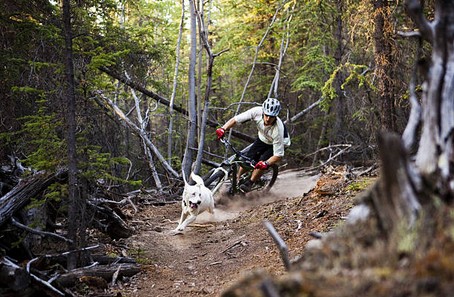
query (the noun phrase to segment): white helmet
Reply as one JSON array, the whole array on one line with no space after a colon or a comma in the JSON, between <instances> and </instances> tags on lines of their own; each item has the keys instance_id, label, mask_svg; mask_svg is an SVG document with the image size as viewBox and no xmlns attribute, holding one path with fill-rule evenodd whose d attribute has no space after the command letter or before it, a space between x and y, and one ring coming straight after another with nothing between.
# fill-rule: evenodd
<instances>
[{"instance_id":1,"label":"white helmet","mask_svg":"<svg viewBox=\"0 0 454 297\"><path fill-rule=\"evenodd\" d=\"M281 109L281 107L280 103L277 99L273 98L268 98L263 102L263 106L262 104L264 114L268 116L277 116L279 113Z\"/></svg>"}]
</instances>

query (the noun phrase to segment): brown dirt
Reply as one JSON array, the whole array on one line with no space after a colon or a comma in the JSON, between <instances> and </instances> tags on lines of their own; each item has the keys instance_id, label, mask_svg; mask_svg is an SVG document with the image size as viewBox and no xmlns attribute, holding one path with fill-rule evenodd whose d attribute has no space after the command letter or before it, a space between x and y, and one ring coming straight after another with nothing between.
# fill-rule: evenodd
<instances>
[{"instance_id":1,"label":"brown dirt","mask_svg":"<svg viewBox=\"0 0 454 297\"><path fill-rule=\"evenodd\" d=\"M179 203L157 207L149 206L141 208L132 221L137 231L133 237L121 242L117 242L117 247L123 245L122 253L134 258L143 265L143 271L132 278L118 282L111 290L125 296L143 297L192 296L220 296L224 291L250 272L261 270L276 276L284 274L285 270L279 251L264 225L265 220L270 221L288 246L291 260L295 260L303 254L305 245L312 237L309 232L327 232L342 221L352 206L353 198L356 194L355 187L346 187L354 181L345 179L343 170L332 170L331 172L316 176L300 171L291 171L281 172L274 188L262 198L252 194L244 197L227 198L219 194L216 198L216 209L214 215L204 213L180 235L171 235L171 232L177 225L181 209Z\"/></svg>"}]
</instances>

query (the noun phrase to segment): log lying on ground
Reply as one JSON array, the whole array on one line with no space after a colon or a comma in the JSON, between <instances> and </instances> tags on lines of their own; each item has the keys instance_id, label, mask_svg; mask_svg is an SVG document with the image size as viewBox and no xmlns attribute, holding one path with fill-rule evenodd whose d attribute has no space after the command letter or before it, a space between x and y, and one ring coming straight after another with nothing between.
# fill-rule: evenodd
<instances>
[{"instance_id":1,"label":"log lying on ground","mask_svg":"<svg viewBox=\"0 0 454 297\"><path fill-rule=\"evenodd\" d=\"M47 280L50 276L44 277L46 273L33 268L34 274L31 273L24 268L16 264L7 258L0 258L0 297L4 294L14 296L33 296L34 292L46 292L47 296L64 296L60 288L67 288L72 287L82 280L92 277L93 279L100 278L104 279L106 284L111 281L123 276L130 277L140 272L140 265L133 260L128 258L110 258L105 256L101 256L103 262L116 264L99 265L76 269L63 274L52 280ZM45 279L38 278L37 274L44 278Z\"/></svg>"},{"instance_id":2,"label":"log lying on ground","mask_svg":"<svg viewBox=\"0 0 454 297\"><path fill-rule=\"evenodd\" d=\"M6 223L17 211L21 209L29 203L31 198L35 197L43 191L47 189L48 186L57 181L66 178L67 170L61 171L54 174L50 174L43 172L37 173L30 178L21 180L12 190L2 197L0 199L0 226Z\"/></svg>"},{"instance_id":3,"label":"log lying on ground","mask_svg":"<svg viewBox=\"0 0 454 297\"><path fill-rule=\"evenodd\" d=\"M107 234L113 239L128 238L133 234L134 230L127 225L126 223L112 208L105 204L99 204L94 200L88 200L87 202L96 212L96 219L93 223L94 227L95 227L102 232Z\"/></svg>"},{"instance_id":4,"label":"log lying on ground","mask_svg":"<svg viewBox=\"0 0 454 297\"><path fill-rule=\"evenodd\" d=\"M127 263L123 263L118 265L96 266L91 267L87 268L76 269L69 272L58 277L55 281L57 284L63 287L70 287L74 285L80 278L89 276L92 277L99 277L104 279L110 282L114 274L118 274L119 277L123 276L129 277L134 275L140 272L140 265L136 264Z\"/></svg>"},{"instance_id":5,"label":"log lying on ground","mask_svg":"<svg viewBox=\"0 0 454 297\"><path fill-rule=\"evenodd\" d=\"M7 194L0 198L0 226L6 223L10 223L15 214L29 204L32 198L37 197L53 183L59 181L64 181L67 177L67 170L63 170L52 174L41 172L22 180L10 191ZM101 205L104 203L94 203L91 201L86 201L90 206L94 208L96 213L93 225L101 231L107 234L113 239L126 238L132 235L133 231L115 211L107 205Z\"/></svg>"},{"instance_id":6,"label":"log lying on ground","mask_svg":"<svg viewBox=\"0 0 454 297\"><path fill-rule=\"evenodd\" d=\"M13 262L6 258L0 258L0 287L7 287L12 290L18 292L24 290L29 287L31 282L31 278L29 274L22 268Z\"/></svg>"}]
</instances>

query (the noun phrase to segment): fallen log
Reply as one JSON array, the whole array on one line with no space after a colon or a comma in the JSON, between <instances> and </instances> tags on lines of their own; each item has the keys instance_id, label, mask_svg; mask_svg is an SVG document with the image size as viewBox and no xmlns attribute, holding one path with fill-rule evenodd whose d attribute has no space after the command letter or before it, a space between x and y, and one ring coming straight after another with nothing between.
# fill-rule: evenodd
<instances>
[{"instance_id":1,"label":"fallen log","mask_svg":"<svg viewBox=\"0 0 454 297\"><path fill-rule=\"evenodd\" d=\"M65 170L52 174L40 172L26 179L21 180L15 187L0 199L0 226L8 222L15 213L20 210L29 203L31 198L35 197L47 188L51 184L59 180L66 178L67 172L68 171Z\"/></svg>"},{"instance_id":2,"label":"fallen log","mask_svg":"<svg viewBox=\"0 0 454 297\"><path fill-rule=\"evenodd\" d=\"M66 287L70 287L76 284L81 278L86 277L100 277L104 279L109 282L112 279L113 275L117 273L119 277L125 276L128 277L132 276L140 272L140 264L122 263L123 264L103 266L105 265L96 266L85 268L76 269L64 274L60 275L55 281L59 286Z\"/></svg>"},{"instance_id":3,"label":"fallen log","mask_svg":"<svg viewBox=\"0 0 454 297\"><path fill-rule=\"evenodd\" d=\"M127 225L126 223L113 209L106 205L98 205L94 200L88 200L87 202L96 212L96 220L92 222L95 227L102 232L108 234L112 239L128 238L133 234L134 230Z\"/></svg>"},{"instance_id":4,"label":"fallen log","mask_svg":"<svg viewBox=\"0 0 454 297\"><path fill-rule=\"evenodd\" d=\"M6 287L15 292L18 292L24 290L29 287L31 282L31 278L29 274L21 267L16 264L12 261L4 257L0 259L0 287Z\"/></svg>"}]
</instances>

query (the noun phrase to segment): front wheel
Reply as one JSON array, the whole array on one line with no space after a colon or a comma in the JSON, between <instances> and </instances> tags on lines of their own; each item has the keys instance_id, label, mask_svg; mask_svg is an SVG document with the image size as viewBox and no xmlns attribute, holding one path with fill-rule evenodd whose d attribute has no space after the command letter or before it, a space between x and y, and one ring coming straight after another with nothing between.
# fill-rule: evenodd
<instances>
[{"instance_id":1,"label":"front wheel","mask_svg":"<svg viewBox=\"0 0 454 297\"><path fill-rule=\"evenodd\" d=\"M229 174L224 169L220 168L217 169L209 172L211 173L208 177L204 178L204 182L205 186L211 190L213 194L220 188L222 184L226 179L226 174Z\"/></svg>"},{"instance_id":2,"label":"front wheel","mask_svg":"<svg viewBox=\"0 0 454 297\"><path fill-rule=\"evenodd\" d=\"M277 180L278 172L278 167L276 164L272 164L269 169L263 174L258 182L259 188L258 190L268 192L272 187L276 181Z\"/></svg>"}]
</instances>

